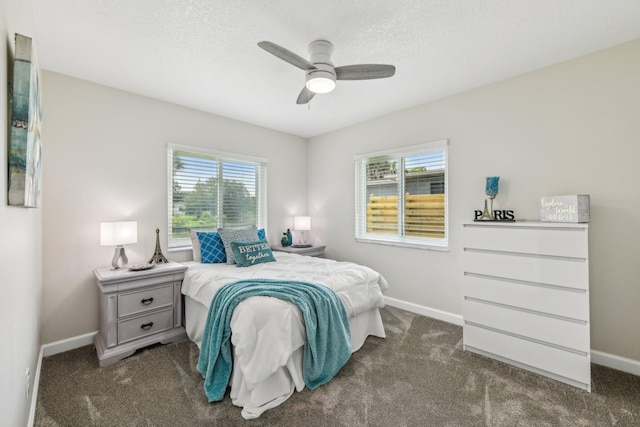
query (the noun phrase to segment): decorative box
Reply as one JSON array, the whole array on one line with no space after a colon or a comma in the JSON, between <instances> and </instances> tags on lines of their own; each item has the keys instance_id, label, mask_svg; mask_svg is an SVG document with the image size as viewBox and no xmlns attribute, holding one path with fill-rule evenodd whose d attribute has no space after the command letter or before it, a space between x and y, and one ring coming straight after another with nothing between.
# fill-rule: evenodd
<instances>
[{"instance_id":1,"label":"decorative box","mask_svg":"<svg viewBox=\"0 0 640 427\"><path fill-rule=\"evenodd\" d=\"M546 196L541 198L540 203L540 220L543 222L554 222L583 223L590 222L590 195L566 195L564 196Z\"/></svg>"}]
</instances>

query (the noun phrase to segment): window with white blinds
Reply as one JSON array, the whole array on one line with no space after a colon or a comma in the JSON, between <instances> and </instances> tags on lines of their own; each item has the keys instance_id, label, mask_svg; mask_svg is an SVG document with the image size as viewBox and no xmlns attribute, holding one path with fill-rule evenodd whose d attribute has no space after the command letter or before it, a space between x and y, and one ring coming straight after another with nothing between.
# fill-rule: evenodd
<instances>
[{"instance_id":1,"label":"window with white blinds","mask_svg":"<svg viewBox=\"0 0 640 427\"><path fill-rule=\"evenodd\" d=\"M266 227L266 183L267 165L266 160L233 154L212 152L197 148L174 145L168 145L168 248L190 247L189 230L215 230L219 227L237 227L255 224L259 228Z\"/></svg>"},{"instance_id":2,"label":"window with white blinds","mask_svg":"<svg viewBox=\"0 0 640 427\"><path fill-rule=\"evenodd\" d=\"M355 157L356 206L355 229L356 240L377 243L416 247L430 247L446 249L448 245L447 184L447 141L443 140L387 151L360 155Z\"/></svg>"}]
</instances>

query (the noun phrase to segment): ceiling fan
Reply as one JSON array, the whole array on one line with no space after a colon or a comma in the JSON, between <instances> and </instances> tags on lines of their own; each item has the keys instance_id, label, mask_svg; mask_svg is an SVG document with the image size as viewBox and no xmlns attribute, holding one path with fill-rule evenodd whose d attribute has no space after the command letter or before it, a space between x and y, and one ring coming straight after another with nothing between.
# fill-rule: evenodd
<instances>
[{"instance_id":1,"label":"ceiling fan","mask_svg":"<svg viewBox=\"0 0 640 427\"><path fill-rule=\"evenodd\" d=\"M297 104L306 104L318 93L328 93L335 88L336 80L365 80L392 77L395 73L395 66L380 64L363 64L334 67L331 61L331 55L333 51L333 45L327 40L314 40L309 46L310 61L305 59L298 55L272 42L264 41L259 42L258 46L277 57L305 71L306 75L306 82L297 99Z\"/></svg>"}]
</instances>

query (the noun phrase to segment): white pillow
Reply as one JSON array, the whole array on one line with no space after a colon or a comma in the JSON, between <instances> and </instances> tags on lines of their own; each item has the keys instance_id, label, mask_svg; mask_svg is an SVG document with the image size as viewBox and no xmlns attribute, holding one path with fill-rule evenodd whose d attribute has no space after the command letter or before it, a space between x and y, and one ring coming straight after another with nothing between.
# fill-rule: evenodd
<instances>
[{"instance_id":1,"label":"white pillow","mask_svg":"<svg viewBox=\"0 0 640 427\"><path fill-rule=\"evenodd\" d=\"M201 254L200 243L197 234L197 232L193 230L190 230L190 237L192 245L193 260L197 262L201 262Z\"/></svg>"}]
</instances>

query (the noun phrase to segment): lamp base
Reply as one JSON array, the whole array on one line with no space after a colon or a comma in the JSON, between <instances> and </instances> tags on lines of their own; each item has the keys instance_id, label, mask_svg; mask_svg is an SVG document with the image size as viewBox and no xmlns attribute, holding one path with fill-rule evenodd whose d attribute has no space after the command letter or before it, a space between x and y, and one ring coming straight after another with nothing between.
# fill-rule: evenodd
<instances>
[{"instance_id":1,"label":"lamp base","mask_svg":"<svg viewBox=\"0 0 640 427\"><path fill-rule=\"evenodd\" d=\"M116 246L114 256L112 260L112 265L113 269L119 269L127 266L128 262L128 259L126 255L124 246L120 245ZM121 259L122 261L121 265L118 264Z\"/></svg>"}]
</instances>

